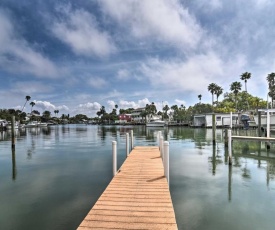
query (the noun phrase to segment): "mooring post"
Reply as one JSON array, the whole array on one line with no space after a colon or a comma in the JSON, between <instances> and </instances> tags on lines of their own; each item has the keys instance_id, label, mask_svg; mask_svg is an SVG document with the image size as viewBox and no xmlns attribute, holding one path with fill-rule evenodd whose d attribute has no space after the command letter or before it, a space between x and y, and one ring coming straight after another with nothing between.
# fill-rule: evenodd
<instances>
[{"instance_id":1,"label":"mooring post","mask_svg":"<svg viewBox=\"0 0 275 230\"><path fill-rule=\"evenodd\" d=\"M213 140L213 144L216 144L216 122L215 115L213 112L212 117L212 128Z\"/></svg>"},{"instance_id":2,"label":"mooring post","mask_svg":"<svg viewBox=\"0 0 275 230\"><path fill-rule=\"evenodd\" d=\"M128 157L129 153L129 133L126 133L126 159Z\"/></svg>"},{"instance_id":3,"label":"mooring post","mask_svg":"<svg viewBox=\"0 0 275 230\"><path fill-rule=\"evenodd\" d=\"M115 176L117 172L117 143L116 141L112 141L112 145L113 161L113 176Z\"/></svg>"},{"instance_id":4,"label":"mooring post","mask_svg":"<svg viewBox=\"0 0 275 230\"><path fill-rule=\"evenodd\" d=\"M11 140L12 138L12 143L11 147L14 148L15 148L15 116L12 116L11 125L12 125L11 130L12 136Z\"/></svg>"},{"instance_id":5,"label":"mooring post","mask_svg":"<svg viewBox=\"0 0 275 230\"><path fill-rule=\"evenodd\" d=\"M228 149L229 161L229 165L232 165L232 131L230 128L228 131Z\"/></svg>"},{"instance_id":6,"label":"mooring post","mask_svg":"<svg viewBox=\"0 0 275 230\"><path fill-rule=\"evenodd\" d=\"M261 134L261 111L258 111L258 135L260 138Z\"/></svg>"},{"instance_id":7,"label":"mooring post","mask_svg":"<svg viewBox=\"0 0 275 230\"><path fill-rule=\"evenodd\" d=\"M224 140L225 147L228 147L228 129L225 129L225 133Z\"/></svg>"},{"instance_id":8,"label":"mooring post","mask_svg":"<svg viewBox=\"0 0 275 230\"><path fill-rule=\"evenodd\" d=\"M169 143L170 142L166 141L164 143L164 158L163 162L164 166L164 174L167 180L168 185L169 187Z\"/></svg>"},{"instance_id":9,"label":"mooring post","mask_svg":"<svg viewBox=\"0 0 275 230\"><path fill-rule=\"evenodd\" d=\"M12 179L15 180L16 178L16 159L15 152L15 148L12 148Z\"/></svg>"},{"instance_id":10,"label":"mooring post","mask_svg":"<svg viewBox=\"0 0 275 230\"><path fill-rule=\"evenodd\" d=\"M133 134L133 130L130 131L131 137L131 151L134 147L134 143Z\"/></svg>"},{"instance_id":11,"label":"mooring post","mask_svg":"<svg viewBox=\"0 0 275 230\"><path fill-rule=\"evenodd\" d=\"M160 136L160 155L163 160L163 136Z\"/></svg>"}]
</instances>

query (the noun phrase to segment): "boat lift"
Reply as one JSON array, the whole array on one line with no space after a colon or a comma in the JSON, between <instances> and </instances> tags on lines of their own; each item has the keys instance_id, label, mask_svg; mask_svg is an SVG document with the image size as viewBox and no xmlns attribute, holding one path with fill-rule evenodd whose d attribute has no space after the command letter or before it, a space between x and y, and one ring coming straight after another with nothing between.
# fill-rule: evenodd
<instances>
[{"instance_id":1,"label":"boat lift","mask_svg":"<svg viewBox=\"0 0 275 230\"><path fill-rule=\"evenodd\" d=\"M275 109L260 109L258 110L259 114L259 128L261 128L261 121L260 123L261 117L261 112L266 112L267 116L267 122L266 137L261 137L243 136L232 136L232 112L230 112L230 128L228 131L228 145L229 161L229 165L233 164L232 163L232 143L233 139L240 140L261 141L265 141L266 143L267 149L270 149L270 142L275 142L275 138L271 138L270 135L270 114L271 112L275 112Z\"/></svg>"}]
</instances>

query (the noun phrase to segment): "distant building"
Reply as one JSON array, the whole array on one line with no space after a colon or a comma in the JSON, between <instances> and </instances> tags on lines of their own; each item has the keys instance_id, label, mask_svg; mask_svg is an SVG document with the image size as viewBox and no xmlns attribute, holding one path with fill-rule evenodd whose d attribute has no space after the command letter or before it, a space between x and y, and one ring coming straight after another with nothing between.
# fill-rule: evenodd
<instances>
[{"instance_id":1,"label":"distant building","mask_svg":"<svg viewBox=\"0 0 275 230\"><path fill-rule=\"evenodd\" d=\"M122 124L131 122L132 121L132 117L131 114L120 114L119 116L118 114L119 121L118 119L118 123Z\"/></svg>"},{"instance_id":2,"label":"distant building","mask_svg":"<svg viewBox=\"0 0 275 230\"><path fill-rule=\"evenodd\" d=\"M145 122L144 117L141 116L141 114L144 110L145 112L145 108L138 108L134 110L133 110L131 114L132 118L132 120L136 123L138 123Z\"/></svg>"}]
</instances>

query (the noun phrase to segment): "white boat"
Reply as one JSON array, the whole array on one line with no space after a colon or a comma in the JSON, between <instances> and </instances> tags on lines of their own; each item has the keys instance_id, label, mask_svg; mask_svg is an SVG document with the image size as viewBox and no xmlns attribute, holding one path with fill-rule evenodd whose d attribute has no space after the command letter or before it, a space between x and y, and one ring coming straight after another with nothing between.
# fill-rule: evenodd
<instances>
[{"instance_id":1,"label":"white boat","mask_svg":"<svg viewBox=\"0 0 275 230\"><path fill-rule=\"evenodd\" d=\"M12 129L12 125L11 122L8 122L6 126L7 131L8 130L11 130ZM19 127L19 123L17 122L15 122L14 127L14 129L18 129Z\"/></svg>"},{"instance_id":2,"label":"white boat","mask_svg":"<svg viewBox=\"0 0 275 230\"><path fill-rule=\"evenodd\" d=\"M46 123L34 121L31 121L25 125L25 128L32 128L43 127L47 127L48 124Z\"/></svg>"},{"instance_id":3,"label":"white boat","mask_svg":"<svg viewBox=\"0 0 275 230\"><path fill-rule=\"evenodd\" d=\"M164 127L166 125L165 121L159 120L160 119L156 120L151 120L146 123L146 127Z\"/></svg>"}]
</instances>

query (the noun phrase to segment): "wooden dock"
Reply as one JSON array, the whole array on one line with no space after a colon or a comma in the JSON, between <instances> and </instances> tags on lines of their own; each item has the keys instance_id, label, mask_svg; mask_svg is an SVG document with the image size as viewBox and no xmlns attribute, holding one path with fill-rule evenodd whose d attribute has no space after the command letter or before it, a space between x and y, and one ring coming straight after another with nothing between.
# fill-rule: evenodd
<instances>
[{"instance_id":1,"label":"wooden dock","mask_svg":"<svg viewBox=\"0 0 275 230\"><path fill-rule=\"evenodd\" d=\"M178 229L177 226L173 206L167 181L164 175L164 171L162 161L158 147L146 146L148 147L135 147L129 155L118 172L78 228L78 230L91 229Z\"/></svg>"}]
</instances>

